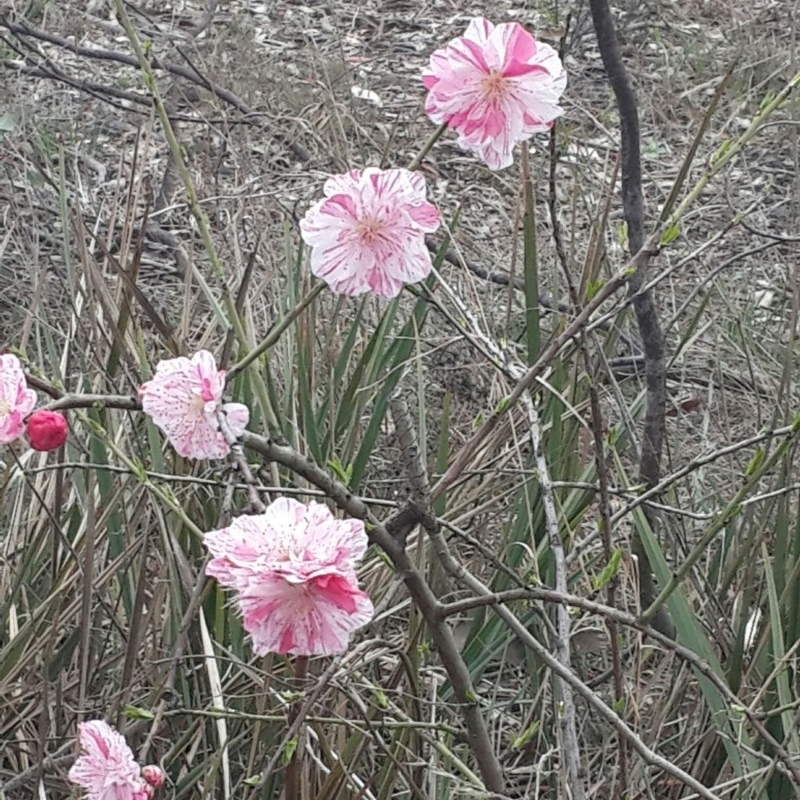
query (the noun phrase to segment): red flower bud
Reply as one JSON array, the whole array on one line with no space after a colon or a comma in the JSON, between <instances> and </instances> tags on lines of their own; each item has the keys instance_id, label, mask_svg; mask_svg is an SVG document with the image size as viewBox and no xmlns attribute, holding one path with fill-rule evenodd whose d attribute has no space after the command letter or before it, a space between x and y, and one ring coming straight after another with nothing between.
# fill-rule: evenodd
<instances>
[{"instance_id":1,"label":"red flower bud","mask_svg":"<svg viewBox=\"0 0 800 800\"><path fill-rule=\"evenodd\" d=\"M67 441L68 427L65 417L56 411L40 410L31 414L27 421L27 435L32 448L38 451L49 451L59 448Z\"/></svg>"},{"instance_id":2,"label":"red flower bud","mask_svg":"<svg viewBox=\"0 0 800 800\"><path fill-rule=\"evenodd\" d=\"M142 768L142 776L149 786L157 788L163 785L165 780L164 772L156 765L147 765Z\"/></svg>"}]
</instances>

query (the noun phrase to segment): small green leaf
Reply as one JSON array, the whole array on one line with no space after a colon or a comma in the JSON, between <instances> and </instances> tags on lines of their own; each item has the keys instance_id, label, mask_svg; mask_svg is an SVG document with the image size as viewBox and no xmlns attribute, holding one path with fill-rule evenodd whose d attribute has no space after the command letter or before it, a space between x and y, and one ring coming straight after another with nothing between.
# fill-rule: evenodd
<instances>
[{"instance_id":1,"label":"small green leaf","mask_svg":"<svg viewBox=\"0 0 800 800\"><path fill-rule=\"evenodd\" d=\"M496 409L496 413L503 413L509 406L509 402L510 402L508 397L503 397L498 403Z\"/></svg>"},{"instance_id":2,"label":"small green leaf","mask_svg":"<svg viewBox=\"0 0 800 800\"><path fill-rule=\"evenodd\" d=\"M130 705L126 705L124 708L123 713L126 718L131 719L145 720L150 721L154 719L154 714L151 712L143 708Z\"/></svg>"},{"instance_id":3,"label":"small green leaf","mask_svg":"<svg viewBox=\"0 0 800 800\"><path fill-rule=\"evenodd\" d=\"M352 478L353 470L352 464L345 467L340 460L337 455L333 455L331 459L328 460L327 465L330 470L335 474L338 479L347 485L349 485Z\"/></svg>"},{"instance_id":4,"label":"small green leaf","mask_svg":"<svg viewBox=\"0 0 800 800\"><path fill-rule=\"evenodd\" d=\"M613 708L618 715L622 715L625 705L625 701L623 696L614 701Z\"/></svg>"},{"instance_id":5,"label":"small green leaf","mask_svg":"<svg viewBox=\"0 0 800 800\"><path fill-rule=\"evenodd\" d=\"M248 786L254 787L258 785L260 781L260 775L254 775L244 780L243 783Z\"/></svg>"},{"instance_id":6,"label":"small green leaf","mask_svg":"<svg viewBox=\"0 0 800 800\"><path fill-rule=\"evenodd\" d=\"M299 741L297 737L295 737L288 741L281 755L281 760L284 766L285 765L289 764L298 746Z\"/></svg>"},{"instance_id":7,"label":"small green leaf","mask_svg":"<svg viewBox=\"0 0 800 800\"><path fill-rule=\"evenodd\" d=\"M539 729L540 721L536 720L518 736L512 741L512 748L516 750L520 750L535 736Z\"/></svg>"},{"instance_id":8,"label":"small green leaf","mask_svg":"<svg viewBox=\"0 0 800 800\"><path fill-rule=\"evenodd\" d=\"M386 709L389 707L389 703L387 695L381 690L376 688L374 691L375 698L378 705L382 709Z\"/></svg>"}]
</instances>

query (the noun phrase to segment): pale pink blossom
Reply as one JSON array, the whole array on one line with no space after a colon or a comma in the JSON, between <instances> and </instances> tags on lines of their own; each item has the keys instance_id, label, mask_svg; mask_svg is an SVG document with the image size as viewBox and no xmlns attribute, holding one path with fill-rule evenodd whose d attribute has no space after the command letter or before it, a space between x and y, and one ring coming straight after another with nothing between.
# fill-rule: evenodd
<instances>
[{"instance_id":1,"label":"pale pink blossom","mask_svg":"<svg viewBox=\"0 0 800 800\"><path fill-rule=\"evenodd\" d=\"M224 413L231 432L236 438L243 433L249 420L249 409L240 403L221 403L225 384L225 370L218 370L213 355L202 349L191 358L181 357L161 361L157 366L155 376L139 388L143 409L164 433L180 455L191 458L222 458L230 452L230 447L221 430L218 415Z\"/></svg>"},{"instance_id":2,"label":"pale pink blossom","mask_svg":"<svg viewBox=\"0 0 800 800\"><path fill-rule=\"evenodd\" d=\"M368 542L363 523L358 520L337 520L325 505L312 502L306 505L289 498L278 498L260 515L238 517L226 528L206 533L204 541L213 557L205 570L223 585L235 590L244 626L252 638L255 652L262 655L272 652L302 655L328 655L346 650L352 633L372 619L373 607L369 598L358 586L355 567L365 552Z\"/></svg>"},{"instance_id":3,"label":"pale pink blossom","mask_svg":"<svg viewBox=\"0 0 800 800\"><path fill-rule=\"evenodd\" d=\"M387 298L397 296L404 283L420 282L431 272L432 262L424 240L425 234L437 230L440 221L437 209L426 200L426 189L423 175L404 169L388 169L366 168L331 177L324 185L325 198L310 207L300 225L303 241L312 248L310 261L312 273L326 282L334 292L352 296L368 292Z\"/></svg>"},{"instance_id":4,"label":"pale pink blossom","mask_svg":"<svg viewBox=\"0 0 800 800\"><path fill-rule=\"evenodd\" d=\"M25 376L19 360L14 354L2 354L0 358L0 444L7 444L19 437L25 430L24 418L33 410L36 403L36 393L27 387Z\"/></svg>"},{"instance_id":5,"label":"pale pink blossom","mask_svg":"<svg viewBox=\"0 0 800 800\"><path fill-rule=\"evenodd\" d=\"M96 720L79 724L79 737L82 753L68 773L69 781L85 788L87 800L145 800L149 797L148 786L141 776L141 770L123 736L102 720Z\"/></svg>"},{"instance_id":6,"label":"pale pink blossom","mask_svg":"<svg viewBox=\"0 0 800 800\"><path fill-rule=\"evenodd\" d=\"M547 131L563 112L557 103L566 86L566 74L556 51L548 45L539 42L518 23L494 24L479 16L471 21L464 35L453 40L444 48L433 52L428 69L423 71L423 83L429 91L425 106L426 114L437 124L445 123L458 133L458 146L473 153L495 171L512 164L512 151L517 142L527 141L534 133Z\"/></svg>"}]
</instances>

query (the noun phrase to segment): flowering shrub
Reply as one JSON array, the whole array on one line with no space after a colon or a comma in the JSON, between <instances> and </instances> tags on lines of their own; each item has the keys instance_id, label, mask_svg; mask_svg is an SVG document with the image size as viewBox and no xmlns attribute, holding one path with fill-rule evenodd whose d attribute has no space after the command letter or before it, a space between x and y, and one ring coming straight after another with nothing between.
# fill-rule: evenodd
<instances>
[{"instance_id":1,"label":"flowering shrub","mask_svg":"<svg viewBox=\"0 0 800 800\"><path fill-rule=\"evenodd\" d=\"M259 514L238 516L228 526L205 533L204 544L211 555L205 573L233 592L238 609L257 655L327 656L345 651L354 633L373 618L373 602L359 586L356 569L369 544L363 521L336 518L326 505L280 497ZM494 25L481 17L472 21L464 34L433 54L422 78L428 92L425 108L429 118L456 131L459 144L495 170L511 165L513 146L548 128L562 112L558 102L567 80L555 50L538 42L517 23ZM409 170L368 168L332 176L324 183L324 197L310 206L300 224L301 237L310 250L310 271L336 293L394 298L406 284L423 281L433 270L425 236L439 229L441 215L427 197L424 176ZM244 435L251 416L247 405L223 401L226 373L208 350L158 362L154 376L137 389L142 409L181 456L193 459L219 459L230 455L234 440ZM158 766L140 767L122 735L101 720L79 724L80 756L69 771L69 780L85 789L88 800L148 800L165 780ZM15 356L0 356L0 444L18 439L37 400ZM65 417L45 408L30 415L26 429L31 448L50 451L63 445L69 432ZM234 458L247 481L249 466L237 448ZM257 492L251 479L247 488Z\"/></svg>"},{"instance_id":2,"label":"flowering shrub","mask_svg":"<svg viewBox=\"0 0 800 800\"><path fill-rule=\"evenodd\" d=\"M312 502L306 506L290 498L278 498L261 515L237 517L229 527L205 534L205 544L214 557L205 570L223 585L235 590L245 629L250 633L256 653L290 653L298 655L329 655L345 649L353 632L372 618L373 608L368 596L358 588L355 567L367 548L367 536L360 520L337 520L325 505Z\"/></svg>"},{"instance_id":3,"label":"flowering shrub","mask_svg":"<svg viewBox=\"0 0 800 800\"><path fill-rule=\"evenodd\" d=\"M154 377L139 388L143 410L164 433L181 456L197 459L222 458L230 452L230 446L220 428L218 414L224 413L233 436L240 436L249 422L249 409L241 403L221 403L225 382L225 371L217 369L213 354L202 349L190 358L180 357L159 362Z\"/></svg>"},{"instance_id":4,"label":"flowering shrub","mask_svg":"<svg viewBox=\"0 0 800 800\"><path fill-rule=\"evenodd\" d=\"M429 67L423 72L423 81L428 92L425 108L430 118L438 124L444 123L457 132L459 146L472 152L494 170L505 168L512 163L512 151L516 143L527 141L535 133L547 131L563 112L557 103L566 86L566 74L555 49L537 41L518 23L493 24L481 17L472 20L464 35L432 54Z\"/></svg>"},{"instance_id":5,"label":"flowering shrub","mask_svg":"<svg viewBox=\"0 0 800 800\"><path fill-rule=\"evenodd\" d=\"M370 169L353 171L330 178L324 185L325 198L308 210L300 225L303 239L311 248L311 270L314 275L323 279L334 292L352 296L370 292L380 297L392 298L399 293L404 283L419 282L431 272L431 260L423 236L439 227L439 212L426 199L425 181L421 175L404 169Z\"/></svg>"}]
</instances>

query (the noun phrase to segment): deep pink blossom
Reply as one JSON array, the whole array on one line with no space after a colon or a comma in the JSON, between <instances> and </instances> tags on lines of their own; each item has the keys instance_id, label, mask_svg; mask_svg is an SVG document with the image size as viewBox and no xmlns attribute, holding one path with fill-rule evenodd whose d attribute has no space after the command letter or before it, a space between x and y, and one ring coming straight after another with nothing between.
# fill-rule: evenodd
<instances>
[{"instance_id":1,"label":"deep pink blossom","mask_svg":"<svg viewBox=\"0 0 800 800\"><path fill-rule=\"evenodd\" d=\"M159 362L154 377L139 388L143 409L162 430L180 455L191 458L222 458L230 452L230 447L220 428L218 413L225 413L228 426L234 436L241 436L249 420L249 412L246 406L238 403L222 403L226 371L217 369L213 355L203 349L190 358L180 357Z\"/></svg>"},{"instance_id":2,"label":"deep pink blossom","mask_svg":"<svg viewBox=\"0 0 800 800\"><path fill-rule=\"evenodd\" d=\"M149 796L148 787L141 775L141 770L123 736L102 720L96 720L79 724L79 737L82 753L70 770L68 777L71 782L85 788L87 800L146 800Z\"/></svg>"},{"instance_id":3,"label":"deep pink blossom","mask_svg":"<svg viewBox=\"0 0 800 800\"><path fill-rule=\"evenodd\" d=\"M471 21L464 35L453 40L444 48L433 52L428 69L423 71L423 83L429 91L425 106L426 113L437 124L445 123L457 132L459 146L472 152L495 171L512 164L512 150L517 142L527 141L534 133L547 131L563 112L557 103L566 86L566 74L555 49L538 41L518 23L494 24L479 16Z\"/></svg>"},{"instance_id":4,"label":"deep pink blossom","mask_svg":"<svg viewBox=\"0 0 800 800\"><path fill-rule=\"evenodd\" d=\"M25 376L19 360L14 354L2 354L0 358L0 444L7 444L19 437L24 432L25 426L24 419L33 409L36 403L36 393L27 387Z\"/></svg>"},{"instance_id":5,"label":"deep pink blossom","mask_svg":"<svg viewBox=\"0 0 800 800\"><path fill-rule=\"evenodd\" d=\"M289 653L300 655L326 655L344 651L352 634L372 618L373 606L367 595L359 589L355 569L368 544L363 522L355 520L337 520L325 505L312 502L306 505L289 498L278 498L260 515L238 517L226 528L206 533L204 541L213 557L205 571L223 585L235 590L244 626L252 638L256 654Z\"/></svg>"},{"instance_id":6,"label":"deep pink blossom","mask_svg":"<svg viewBox=\"0 0 800 800\"><path fill-rule=\"evenodd\" d=\"M303 240L311 247L311 270L314 275L324 280L334 292L352 296L370 292L382 297L395 297L405 283L419 282L430 274L432 263L424 239L425 234L435 231L439 225L439 213L427 200L424 176L405 169L385 169L367 168L332 177L324 185L325 198L310 207L300 225Z\"/></svg>"},{"instance_id":7,"label":"deep pink blossom","mask_svg":"<svg viewBox=\"0 0 800 800\"><path fill-rule=\"evenodd\" d=\"M163 770L156 765L147 765L142 768L141 774L144 780L153 788L159 788L165 783L165 776Z\"/></svg>"},{"instance_id":8,"label":"deep pink blossom","mask_svg":"<svg viewBox=\"0 0 800 800\"><path fill-rule=\"evenodd\" d=\"M58 449L66 442L68 435L68 426L66 418L59 412L42 409L32 413L27 421L27 436L32 448L38 451L48 451Z\"/></svg>"}]
</instances>

